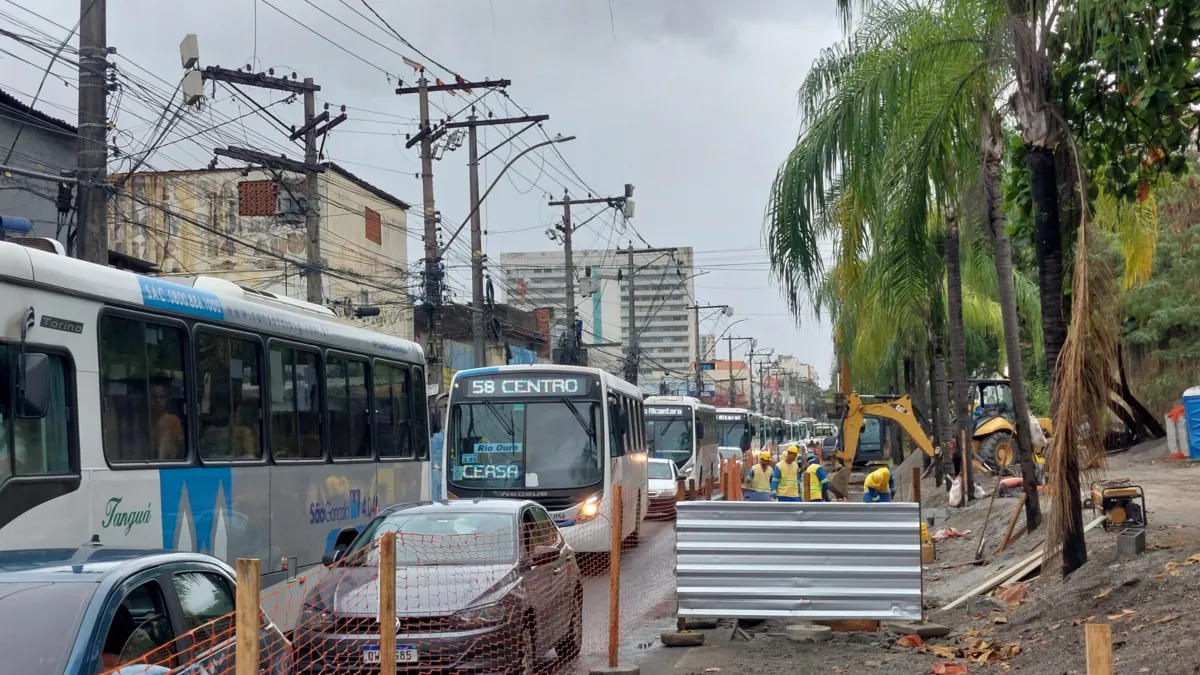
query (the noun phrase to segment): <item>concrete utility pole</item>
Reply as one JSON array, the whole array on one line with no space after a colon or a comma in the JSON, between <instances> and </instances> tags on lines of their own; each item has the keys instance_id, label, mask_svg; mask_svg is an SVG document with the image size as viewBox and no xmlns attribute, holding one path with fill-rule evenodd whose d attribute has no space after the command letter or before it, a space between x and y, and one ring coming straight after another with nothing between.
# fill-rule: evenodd
<instances>
[{"instance_id":1,"label":"concrete utility pole","mask_svg":"<svg viewBox=\"0 0 1200 675\"><path fill-rule=\"evenodd\" d=\"M561 356L558 362L567 365L577 365L581 336L576 327L575 275L573 260L572 237L574 227L571 220L571 205L576 204L582 205L591 204L604 204L612 208L621 208L627 219L633 215L633 192L635 187L631 184L626 184L624 195L619 197L572 199L564 188L563 200L549 202L549 206L563 206L563 222L558 227L563 237L565 267L567 336L566 345L558 352Z\"/></svg>"},{"instance_id":2,"label":"concrete utility pole","mask_svg":"<svg viewBox=\"0 0 1200 675\"><path fill-rule=\"evenodd\" d=\"M747 364L748 371L747 375L749 390L749 396L748 405L750 410L756 410L755 406L754 389L753 361L756 356L765 356L769 357L774 351L769 349L758 351L752 349L747 356L748 359ZM760 385L760 399L762 398L763 392Z\"/></svg>"},{"instance_id":3,"label":"concrete utility pole","mask_svg":"<svg viewBox=\"0 0 1200 675\"><path fill-rule=\"evenodd\" d=\"M632 384L637 384L640 358L635 309L636 300L635 291L636 275L640 268L635 267L634 254L639 253L647 254L662 253L674 254L677 249L673 247L661 248L634 249L631 244L628 249L615 251L619 255L624 254L628 255L628 288L627 292L628 314L628 346L627 350L625 379ZM631 186L627 186L627 195L631 190Z\"/></svg>"},{"instance_id":4,"label":"concrete utility pole","mask_svg":"<svg viewBox=\"0 0 1200 675\"><path fill-rule=\"evenodd\" d=\"M300 81L276 76L266 73L255 73L212 66L200 71L204 80L286 92L302 95L304 104L304 124L298 128L293 126L288 139L294 141L303 137L305 146L305 159L301 163L253 150L231 147L215 150L216 154L260 165L269 169L302 173L305 177L306 270L306 300L324 306L323 267L320 238L321 221L320 216L319 174L326 171L321 165L317 141L348 118L343 110L339 116L331 120L328 107L317 115L315 93L322 89L310 77ZM281 181L280 189L290 193L290 188Z\"/></svg>"},{"instance_id":5,"label":"concrete utility pole","mask_svg":"<svg viewBox=\"0 0 1200 675\"><path fill-rule=\"evenodd\" d=\"M427 383L435 386L441 393L443 381L442 276L443 272L438 242L438 216L435 206L433 184L433 143L446 133L447 125L441 124L436 130L431 126L429 93L444 91L468 91L475 88L501 88L512 83L508 80L473 82L460 81L450 84L430 85L423 68L417 64L420 75L417 87L399 87L394 91L398 95L418 94L420 123L420 130L406 141L406 149L420 142L424 235L424 302L428 314L427 335L423 346L427 365Z\"/></svg>"},{"instance_id":6,"label":"concrete utility pole","mask_svg":"<svg viewBox=\"0 0 1200 675\"><path fill-rule=\"evenodd\" d=\"M485 316L484 311L484 265L486 258L482 250L481 201L479 183L479 163L482 158L479 154L477 128L481 126L516 124L527 124L526 127L487 152L484 157L536 124L549 119L549 115L526 116L514 118L494 118L481 120L476 117L474 107L466 122L451 122L444 125L446 129L468 128L469 132L469 169L471 213L469 218L471 231L472 271L472 320L473 356L476 367L486 366Z\"/></svg>"},{"instance_id":7,"label":"concrete utility pole","mask_svg":"<svg viewBox=\"0 0 1200 675\"><path fill-rule=\"evenodd\" d=\"M108 266L108 240L106 195L107 173L107 75L106 0L80 0L79 53L78 130L77 155L79 186L75 255L85 261Z\"/></svg>"},{"instance_id":8,"label":"concrete utility pole","mask_svg":"<svg viewBox=\"0 0 1200 675\"><path fill-rule=\"evenodd\" d=\"M724 338L727 342L728 346L728 375L729 407L736 407L736 402L735 379L733 373L733 345L734 341L749 341L753 344L756 339L749 337L742 337L728 336ZM749 377L749 372L746 376Z\"/></svg>"},{"instance_id":9,"label":"concrete utility pole","mask_svg":"<svg viewBox=\"0 0 1200 675\"><path fill-rule=\"evenodd\" d=\"M695 348L694 352L695 366L695 385L696 397L701 398L703 391L703 381L702 372L700 368L702 357L700 346L700 311L707 309L722 309L729 316L731 308L727 305L705 305L703 306L696 304L687 307L694 311Z\"/></svg>"}]
</instances>

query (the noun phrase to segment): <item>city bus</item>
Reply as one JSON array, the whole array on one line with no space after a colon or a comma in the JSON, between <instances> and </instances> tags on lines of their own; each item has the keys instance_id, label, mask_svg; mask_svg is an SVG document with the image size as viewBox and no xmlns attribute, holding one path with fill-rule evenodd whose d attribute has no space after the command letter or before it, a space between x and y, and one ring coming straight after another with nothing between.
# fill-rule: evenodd
<instances>
[{"instance_id":1,"label":"city bus","mask_svg":"<svg viewBox=\"0 0 1200 675\"><path fill-rule=\"evenodd\" d=\"M446 462L444 493L452 499L489 498L530 499L544 506L575 551L587 553L610 552L611 545L612 498L615 486L621 485L621 538L637 540L648 505L648 461L643 413L643 395L638 387L597 368L534 364L467 369L456 372L450 388L448 426L445 434Z\"/></svg>"},{"instance_id":2,"label":"city bus","mask_svg":"<svg viewBox=\"0 0 1200 675\"><path fill-rule=\"evenodd\" d=\"M719 448L737 448L744 453L756 449L753 440L756 434L751 422L752 413L743 408L716 408L716 416ZM762 449L767 449L764 445Z\"/></svg>"},{"instance_id":3,"label":"city bus","mask_svg":"<svg viewBox=\"0 0 1200 675\"><path fill-rule=\"evenodd\" d=\"M177 283L67 258L56 241L36 239L26 245L0 242L0 539L0 550L79 547L91 540L107 548L160 548L207 553L232 564L238 558L261 559L263 596L301 585L285 583L345 548L369 520L387 504L429 499L429 443L423 352L414 342L336 322L332 312L320 306L245 288L225 280L201 276ZM278 594L278 602L294 612L266 610L287 630L300 603Z\"/></svg>"},{"instance_id":4,"label":"city bus","mask_svg":"<svg viewBox=\"0 0 1200 675\"><path fill-rule=\"evenodd\" d=\"M644 402L645 433L651 457L665 458L674 461L682 477L696 480L696 486L702 486L708 477L718 480L720 463L718 451L718 427L716 417L716 408L691 397L681 396L648 396Z\"/></svg>"}]
</instances>

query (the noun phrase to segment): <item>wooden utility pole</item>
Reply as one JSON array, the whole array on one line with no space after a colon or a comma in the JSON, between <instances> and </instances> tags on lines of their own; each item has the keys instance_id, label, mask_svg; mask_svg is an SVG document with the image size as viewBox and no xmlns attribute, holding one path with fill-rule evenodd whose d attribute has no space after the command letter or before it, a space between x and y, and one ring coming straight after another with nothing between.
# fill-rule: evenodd
<instances>
[{"instance_id":1,"label":"wooden utility pole","mask_svg":"<svg viewBox=\"0 0 1200 675\"><path fill-rule=\"evenodd\" d=\"M344 111L331 121L328 107L317 115L315 94L322 89L310 77L300 81L279 77L266 73L254 73L212 66L200 71L204 80L219 81L235 86L245 86L286 92L302 95L304 104L304 125L292 128L288 140L304 139L305 157L302 163L252 150L233 147L216 150L216 154L260 165L268 169L301 173L305 176L304 205L306 232L306 298L309 303L325 305L320 232L321 227L318 174L326 172L321 164L317 141L348 118ZM281 181L280 189L290 192L290 188Z\"/></svg>"},{"instance_id":2,"label":"wooden utility pole","mask_svg":"<svg viewBox=\"0 0 1200 675\"><path fill-rule=\"evenodd\" d=\"M75 255L83 260L104 266L108 266L108 240L106 191L107 177L107 75L106 0L81 0L79 32L79 71L77 156L79 185Z\"/></svg>"},{"instance_id":3,"label":"wooden utility pole","mask_svg":"<svg viewBox=\"0 0 1200 675\"><path fill-rule=\"evenodd\" d=\"M479 164L481 159L534 125L549 119L549 115L526 116L513 118L500 118L478 119L473 108L466 122L448 122L443 127L447 129L467 128L469 132L469 170L471 211L469 219L471 229L472 273L472 326L474 363L476 367L486 366L484 298L484 266L486 258L482 250L481 201L479 183ZM481 156L479 154L477 128L481 126L491 126L525 123L527 126Z\"/></svg>"},{"instance_id":4,"label":"wooden utility pole","mask_svg":"<svg viewBox=\"0 0 1200 675\"><path fill-rule=\"evenodd\" d=\"M627 183L624 196L618 197L572 199L564 188L563 200L549 202L549 206L563 206L563 221L557 228L563 235L566 294L566 312L567 336L565 344L556 352L559 356L558 363L569 365L578 365L581 336L576 327L575 273L573 259L572 236L574 229L571 218L571 205L576 204L582 205L591 204L604 204L612 208L620 208L626 210L627 218L630 214L627 207L632 205L633 186Z\"/></svg>"},{"instance_id":5,"label":"wooden utility pole","mask_svg":"<svg viewBox=\"0 0 1200 675\"><path fill-rule=\"evenodd\" d=\"M433 384L441 393L443 382L442 276L443 272L438 242L438 217L435 205L433 185L433 143L445 134L447 127L443 123L436 129L431 125L429 92L469 91L476 88L502 88L512 83L508 80L473 82L460 81L450 84L438 83L431 86L421 65L415 64L420 73L417 87L399 87L394 91L398 95L418 94L420 130L406 141L406 149L420 142L424 235L424 300L428 321L424 349L427 366L427 383Z\"/></svg>"}]
</instances>

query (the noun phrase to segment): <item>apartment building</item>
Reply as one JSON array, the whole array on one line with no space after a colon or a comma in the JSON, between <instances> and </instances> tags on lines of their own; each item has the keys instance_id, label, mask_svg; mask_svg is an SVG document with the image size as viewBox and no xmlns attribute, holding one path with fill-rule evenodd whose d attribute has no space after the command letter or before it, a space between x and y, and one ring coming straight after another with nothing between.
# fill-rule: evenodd
<instances>
[{"instance_id":1,"label":"apartment building","mask_svg":"<svg viewBox=\"0 0 1200 675\"><path fill-rule=\"evenodd\" d=\"M665 375L685 375L690 370L697 338L688 306L694 303L693 252L691 247L678 247L667 253L634 253L634 317L640 349L639 379L662 380ZM624 350L629 343L629 318L628 305L629 261L627 255L619 255L613 250L585 250L574 252L577 321L581 324L583 343L597 358L597 365L618 372ZM563 251L505 253L500 256L505 300L517 308L552 307L559 322L550 332L555 339L567 329L561 323L566 305L566 272Z\"/></svg>"}]
</instances>

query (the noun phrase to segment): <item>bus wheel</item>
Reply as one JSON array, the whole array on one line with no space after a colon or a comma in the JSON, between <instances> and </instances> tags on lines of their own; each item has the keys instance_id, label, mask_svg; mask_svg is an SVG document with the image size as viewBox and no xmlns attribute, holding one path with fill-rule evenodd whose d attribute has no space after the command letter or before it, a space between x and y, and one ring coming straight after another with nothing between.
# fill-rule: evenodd
<instances>
[{"instance_id":1,"label":"bus wheel","mask_svg":"<svg viewBox=\"0 0 1200 675\"><path fill-rule=\"evenodd\" d=\"M640 543L640 538L642 526L641 501L640 490L635 508L635 530L627 537L626 541L630 547L637 547Z\"/></svg>"}]
</instances>

